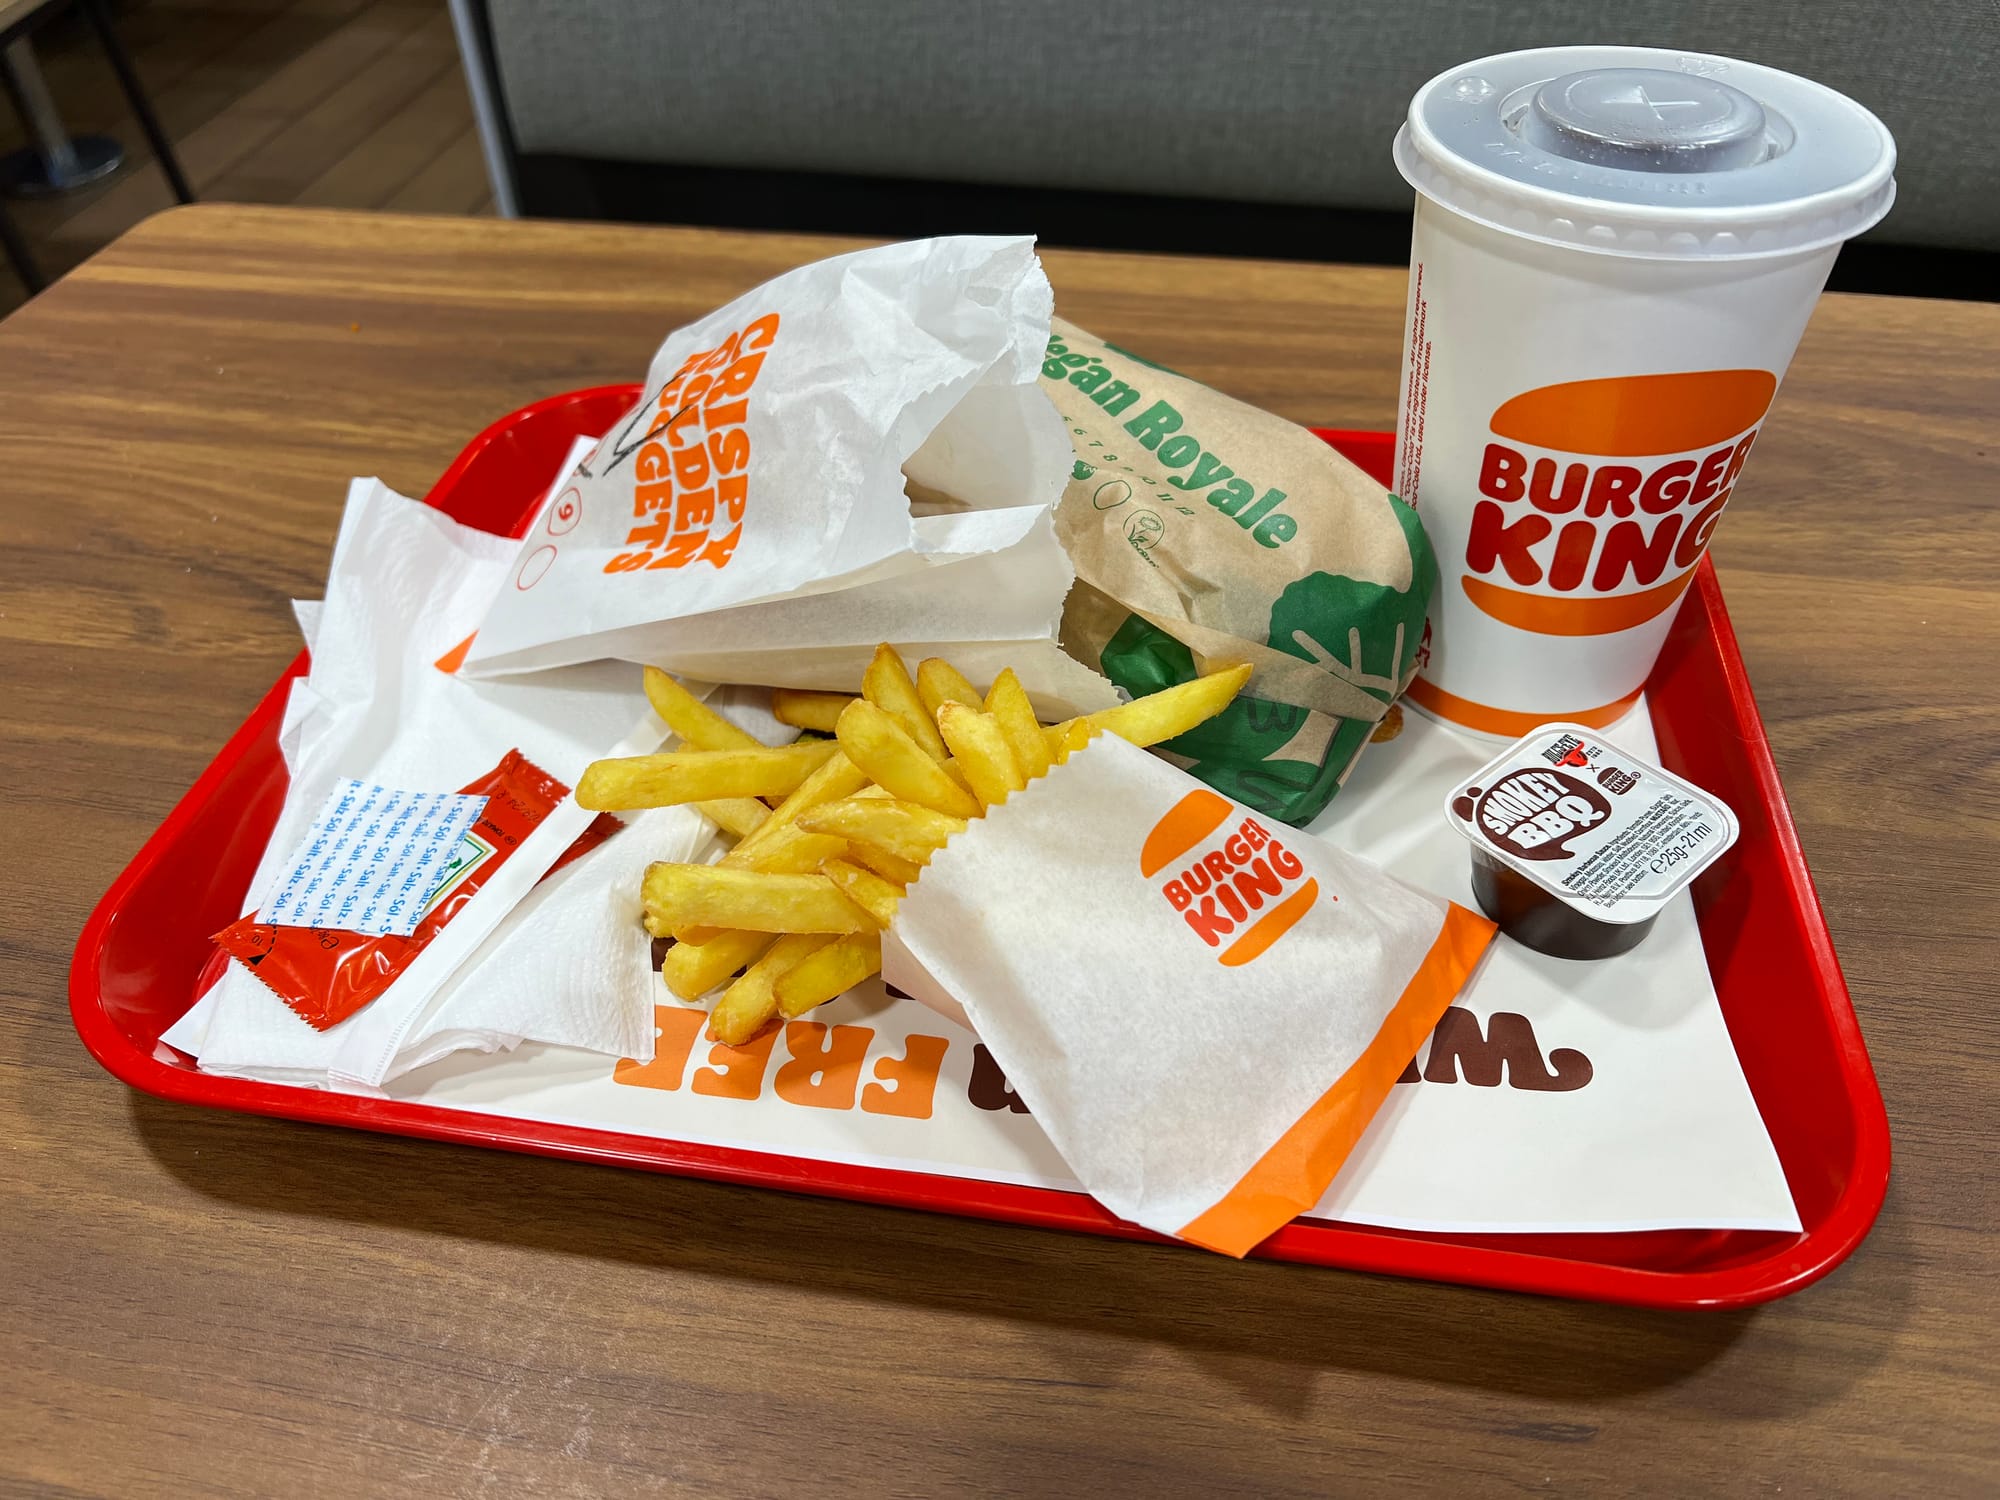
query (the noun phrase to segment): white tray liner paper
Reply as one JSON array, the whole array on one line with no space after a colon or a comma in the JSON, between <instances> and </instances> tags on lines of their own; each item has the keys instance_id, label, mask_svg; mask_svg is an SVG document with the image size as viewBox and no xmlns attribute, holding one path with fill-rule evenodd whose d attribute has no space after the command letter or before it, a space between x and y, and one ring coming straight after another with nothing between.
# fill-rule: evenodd
<instances>
[{"instance_id":1,"label":"white tray liner paper","mask_svg":"<svg viewBox=\"0 0 2000 1500\"><path fill-rule=\"evenodd\" d=\"M1467 1233L1618 1231L1679 1228L1799 1230L1799 1217L1723 1023L1689 898L1677 897L1638 950L1611 961L1565 962L1499 938L1458 1003L1495 1041L1531 1030L1537 1058L1525 1056L1525 1082L1589 1080L1569 1088L1521 1087L1511 1075L1495 1085L1425 1081L1398 1085L1312 1217L1420 1231ZM832 1162L1073 1190L1078 1186L1028 1114L972 1103L976 1038L913 1000L891 998L874 982L809 1017L871 1031L853 1107L805 1107L780 1097L773 1081L791 1053L777 1040L756 1098L728 1097L708 1043L696 1039L675 1088L616 1082L604 1057L529 1044L506 1056L454 1058L389 1083L391 1097L432 1105ZM1399 738L1374 747L1314 831L1433 892L1472 906L1466 847L1437 814L1445 791L1491 751L1412 711ZM863 1099L881 1104L911 1034L942 1039L945 1049L928 1119L869 1111ZM1609 731L1638 752L1656 750L1645 703ZM1438 1074L1427 1045L1418 1072ZM980 1094L996 1098L989 1064Z\"/></svg>"}]
</instances>

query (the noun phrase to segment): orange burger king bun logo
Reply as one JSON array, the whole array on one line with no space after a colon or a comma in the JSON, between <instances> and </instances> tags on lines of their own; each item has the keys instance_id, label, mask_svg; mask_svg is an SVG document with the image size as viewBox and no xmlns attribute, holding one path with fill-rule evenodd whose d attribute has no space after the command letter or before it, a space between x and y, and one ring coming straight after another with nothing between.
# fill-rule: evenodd
<instances>
[{"instance_id":1,"label":"orange burger king bun logo","mask_svg":"<svg viewBox=\"0 0 2000 1500\"><path fill-rule=\"evenodd\" d=\"M1210 790L1195 790L1183 797L1149 832L1140 852L1140 872L1147 880L1166 874L1156 885L1165 900L1227 967L1244 966L1268 950L1315 905L1320 893L1316 880L1305 877L1303 863L1254 817L1245 816L1233 827L1226 827L1238 814L1233 804Z\"/></svg>"},{"instance_id":2,"label":"orange burger king bun logo","mask_svg":"<svg viewBox=\"0 0 2000 1500\"><path fill-rule=\"evenodd\" d=\"M1479 473L1461 586L1475 606L1502 623L1539 634L1585 636L1629 630L1667 611L1685 590L1715 528L1776 389L1777 376L1763 369L1733 369L1571 381L1515 395L1494 411Z\"/></svg>"}]
</instances>

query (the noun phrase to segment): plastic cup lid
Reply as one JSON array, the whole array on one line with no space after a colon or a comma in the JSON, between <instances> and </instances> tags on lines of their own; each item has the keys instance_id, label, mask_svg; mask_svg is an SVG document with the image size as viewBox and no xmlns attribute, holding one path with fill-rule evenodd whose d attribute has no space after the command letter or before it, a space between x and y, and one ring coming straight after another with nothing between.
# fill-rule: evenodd
<instances>
[{"instance_id":1,"label":"plastic cup lid","mask_svg":"<svg viewBox=\"0 0 2000 1500\"><path fill-rule=\"evenodd\" d=\"M1676 259L1730 259L1805 252L1841 242L1877 223L1893 203L1895 146L1888 129L1867 109L1833 90L1784 71L1729 59L1653 48L1567 46L1499 54L1442 73L1418 90L1394 147L1397 167L1418 191L1461 215L1529 239L1622 255Z\"/></svg>"}]
</instances>

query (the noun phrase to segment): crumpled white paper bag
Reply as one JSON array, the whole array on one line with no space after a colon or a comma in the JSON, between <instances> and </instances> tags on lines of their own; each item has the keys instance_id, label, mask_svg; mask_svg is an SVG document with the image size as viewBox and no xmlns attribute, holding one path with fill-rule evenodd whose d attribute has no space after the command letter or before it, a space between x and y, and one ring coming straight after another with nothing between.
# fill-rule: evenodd
<instances>
[{"instance_id":1,"label":"crumpled white paper bag","mask_svg":"<svg viewBox=\"0 0 2000 1500\"><path fill-rule=\"evenodd\" d=\"M471 629L513 555L513 542L466 527L371 480L352 485L322 605L297 610L314 655L310 675L296 681L279 738L292 777L287 800L250 889L246 910L254 910L334 781L345 776L414 789L456 789L517 748L549 773L572 785L588 762L624 743L651 750L666 733L650 713L631 667L604 662L509 681L473 682L442 672L433 662ZM639 913L637 880L652 859L693 859L710 843L712 827L693 809L660 809L640 816L604 844L531 889L499 922L464 963L427 986L415 963L374 1003L324 1033L306 1024L249 972L233 962L199 1007L165 1038L195 1054L203 1070L271 1081L367 1089L455 1049L507 1049L528 1038L624 1056L649 1055L657 980ZM488 893L484 888L443 929L419 961L447 940ZM528 853L533 834L495 874L504 878ZM544 830L574 809L567 803L548 816ZM556 839L558 855L575 835Z\"/></svg>"},{"instance_id":2,"label":"crumpled white paper bag","mask_svg":"<svg viewBox=\"0 0 2000 1500\"><path fill-rule=\"evenodd\" d=\"M1013 664L1045 713L1054 716L1112 705L1116 690L1055 647L1060 610L1074 573L1053 531L1053 513L1074 460L1065 425L1036 383L1053 303L1030 238L956 237L898 244L836 257L790 271L669 337L654 358L640 403L561 483L516 552L463 660L462 672L478 677L616 656L704 679L850 691L879 641L922 655L948 653L965 669Z\"/></svg>"}]
</instances>

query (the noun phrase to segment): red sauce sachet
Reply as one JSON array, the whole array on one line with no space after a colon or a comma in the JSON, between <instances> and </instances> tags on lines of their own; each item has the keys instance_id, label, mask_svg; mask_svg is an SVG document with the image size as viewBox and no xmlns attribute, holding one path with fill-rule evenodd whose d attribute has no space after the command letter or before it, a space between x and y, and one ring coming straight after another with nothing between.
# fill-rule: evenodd
<instances>
[{"instance_id":1,"label":"red sauce sachet","mask_svg":"<svg viewBox=\"0 0 2000 1500\"><path fill-rule=\"evenodd\" d=\"M372 935L346 930L274 925L247 915L215 935L213 941L255 975L305 1021L321 1031L336 1026L380 995L546 816L568 796L571 788L533 764L517 749L509 751L494 769L459 790L466 795L486 795L487 803L474 827L466 834L456 862L427 900L427 910L410 936ZM593 849L623 825L607 813L597 818L562 855L550 873Z\"/></svg>"}]
</instances>

